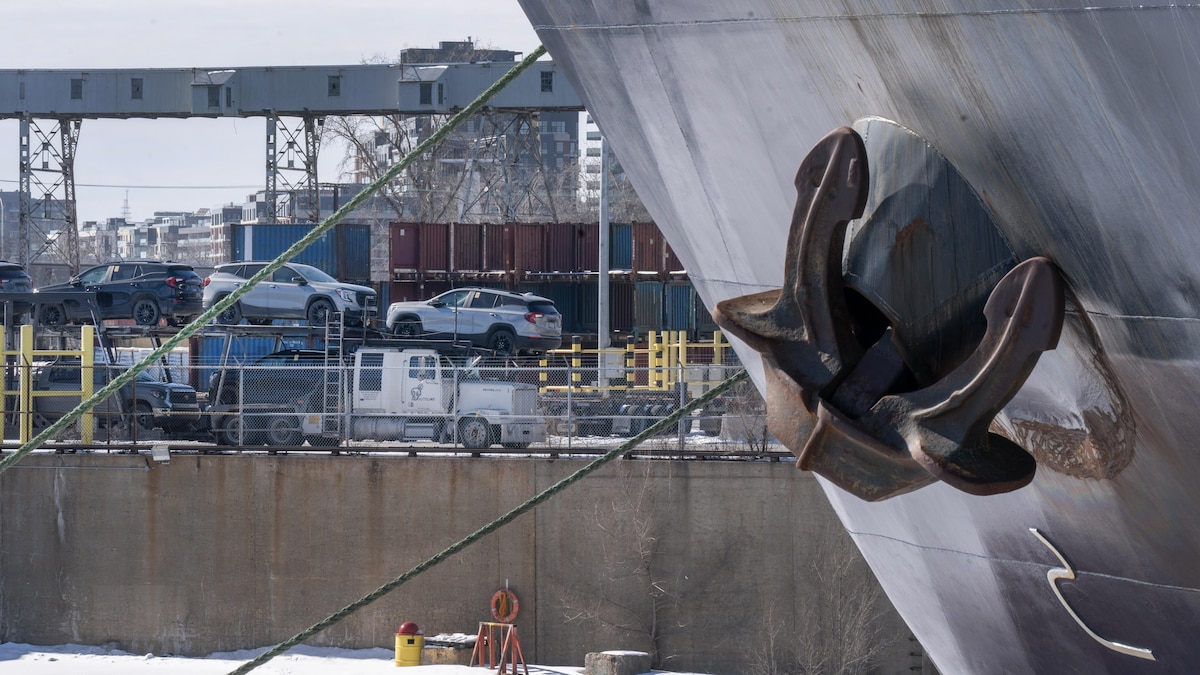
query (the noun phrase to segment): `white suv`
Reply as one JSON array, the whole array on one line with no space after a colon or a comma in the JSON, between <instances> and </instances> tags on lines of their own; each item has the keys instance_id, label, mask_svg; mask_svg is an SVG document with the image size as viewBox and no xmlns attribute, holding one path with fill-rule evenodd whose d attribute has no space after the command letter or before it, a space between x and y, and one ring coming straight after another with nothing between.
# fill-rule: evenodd
<instances>
[{"instance_id":1,"label":"white suv","mask_svg":"<svg viewBox=\"0 0 1200 675\"><path fill-rule=\"evenodd\" d=\"M483 288L462 288L449 291L426 301L397 302L389 306L386 321L387 330L397 337L467 339L476 345L504 355L526 352L535 353L559 347L561 343L561 317L552 300L540 296Z\"/></svg>"},{"instance_id":2,"label":"white suv","mask_svg":"<svg viewBox=\"0 0 1200 675\"><path fill-rule=\"evenodd\" d=\"M216 322L220 324L237 324L244 318L253 323L267 324L276 319L305 319L310 325L324 326L333 312L341 312L347 325L358 325L368 321L377 311L376 292L369 287L341 282L317 268L306 264L290 263L280 268L252 289L235 304L217 317ZM266 266L268 262L234 262L217 266L214 273L204 280L203 307L207 309L237 288Z\"/></svg>"}]
</instances>

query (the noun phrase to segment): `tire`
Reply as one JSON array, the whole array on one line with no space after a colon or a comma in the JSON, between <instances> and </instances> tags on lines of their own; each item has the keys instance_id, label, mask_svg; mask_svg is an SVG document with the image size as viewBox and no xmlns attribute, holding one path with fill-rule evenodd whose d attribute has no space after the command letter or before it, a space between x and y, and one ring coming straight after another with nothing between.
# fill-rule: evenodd
<instances>
[{"instance_id":1,"label":"tire","mask_svg":"<svg viewBox=\"0 0 1200 675\"><path fill-rule=\"evenodd\" d=\"M392 335L399 338L410 339L417 338L421 332L421 326L419 322L411 319L405 319L395 323L392 328Z\"/></svg>"},{"instance_id":2,"label":"tire","mask_svg":"<svg viewBox=\"0 0 1200 675\"><path fill-rule=\"evenodd\" d=\"M316 298L308 307L306 314L308 324L314 326L324 326L331 318L335 310L332 302L325 298Z\"/></svg>"},{"instance_id":3,"label":"tire","mask_svg":"<svg viewBox=\"0 0 1200 675\"><path fill-rule=\"evenodd\" d=\"M215 319L216 323L224 325L235 325L241 322L242 316L242 311L239 303L235 303L223 312L217 315Z\"/></svg>"},{"instance_id":4,"label":"tire","mask_svg":"<svg viewBox=\"0 0 1200 675\"><path fill-rule=\"evenodd\" d=\"M134 411L134 420L141 431L148 431L154 429L154 415L152 407L147 402L137 402L132 408Z\"/></svg>"},{"instance_id":5,"label":"tire","mask_svg":"<svg viewBox=\"0 0 1200 675\"><path fill-rule=\"evenodd\" d=\"M458 439L460 444L464 447L472 449L480 449L488 447L491 443L491 433L487 421L479 417L463 418L459 423L459 432Z\"/></svg>"},{"instance_id":6,"label":"tire","mask_svg":"<svg viewBox=\"0 0 1200 675\"><path fill-rule=\"evenodd\" d=\"M60 305L47 305L40 308L38 315L39 322L43 325L50 326L59 326L67 324L65 309Z\"/></svg>"},{"instance_id":7,"label":"tire","mask_svg":"<svg viewBox=\"0 0 1200 675\"><path fill-rule=\"evenodd\" d=\"M223 445L233 446L242 445L263 445L262 431L248 428L241 432L244 421L243 415L231 413L223 423L217 435L218 442Z\"/></svg>"},{"instance_id":8,"label":"tire","mask_svg":"<svg viewBox=\"0 0 1200 675\"><path fill-rule=\"evenodd\" d=\"M144 297L135 301L132 307L131 315L137 325L144 326L154 326L158 324L162 316L157 301L151 298Z\"/></svg>"},{"instance_id":9,"label":"tire","mask_svg":"<svg viewBox=\"0 0 1200 675\"><path fill-rule=\"evenodd\" d=\"M303 438L298 421L293 415L282 414L272 417L267 421L265 432L267 445L275 446L297 446L302 444Z\"/></svg>"},{"instance_id":10,"label":"tire","mask_svg":"<svg viewBox=\"0 0 1200 675\"><path fill-rule=\"evenodd\" d=\"M512 332L506 329L498 329L488 337L486 346L490 350L501 356L508 356L515 353L515 338Z\"/></svg>"},{"instance_id":11,"label":"tire","mask_svg":"<svg viewBox=\"0 0 1200 675\"><path fill-rule=\"evenodd\" d=\"M330 447L336 447L340 444L340 440L341 439L321 436L312 435L304 437L312 447L319 447L323 448Z\"/></svg>"}]
</instances>

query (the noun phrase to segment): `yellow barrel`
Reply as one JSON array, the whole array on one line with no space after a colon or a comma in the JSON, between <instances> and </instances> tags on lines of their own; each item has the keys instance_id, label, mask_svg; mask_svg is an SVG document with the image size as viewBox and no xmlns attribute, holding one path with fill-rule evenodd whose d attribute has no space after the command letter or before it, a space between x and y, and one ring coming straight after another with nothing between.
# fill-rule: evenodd
<instances>
[{"instance_id":1,"label":"yellow barrel","mask_svg":"<svg viewBox=\"0 0 1200 675\"><path fill-rule=\"evenodd\" d=\"M400 626L395 638L395 663L396 667L405 666L419 666L423 647L423 635L416 624L410 622L406 622Z\"/></svg>"}]
</instances>

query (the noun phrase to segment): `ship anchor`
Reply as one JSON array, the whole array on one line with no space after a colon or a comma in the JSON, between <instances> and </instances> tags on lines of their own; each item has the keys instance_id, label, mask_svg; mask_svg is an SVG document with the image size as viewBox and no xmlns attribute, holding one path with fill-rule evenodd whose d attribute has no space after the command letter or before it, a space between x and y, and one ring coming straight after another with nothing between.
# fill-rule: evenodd
<instances>
[{"instance_id":1,"label":"ship anchor","mask_svg":"<svg viewBox=\"0 0 1200 675\"><path fill-rule=\"evenodd\" d=\"M991 495L1018 489L1031 482L1037 466L1033 457L1018 445L987 430L992 420L1023 385L1043 351L1055 348L1063 324L1064 296L1061 278L1047 258L1035 257L1018 264L992 288L983 312L987 327L973 353L938 381L918 384L890 325L880 328L877 310L863 307L864 297L847 295L841 262L847 223L863 215L870 183L864 140L852 129L843 126L819 141L801 163L795 179L797 198L786 249L783 288L720 301L712 315L718 324L763 355L768 426L773 435L798 456L798 467L817 473L863 500L878 501L916 490L938 480L973 495Z\"/></svg>"}]
</instances>

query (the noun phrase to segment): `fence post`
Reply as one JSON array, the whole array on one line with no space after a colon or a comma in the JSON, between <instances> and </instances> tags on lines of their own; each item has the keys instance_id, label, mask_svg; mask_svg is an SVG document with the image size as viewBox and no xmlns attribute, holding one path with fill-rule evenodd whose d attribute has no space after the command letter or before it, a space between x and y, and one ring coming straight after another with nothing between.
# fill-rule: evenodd
<instances>
[{"instance_id":1,"label":"fence post","mask_svg":"<svg viewBox=\"0 0 1200 675\"><path fill-rule=\"evenodd\" d=\"M94 392L94 325L82 325L81 330L80 344L81 356L81 400L87 400L91 398ZM80 416L81 443L90 444L94 439L93 411L90 409ZM130 422L131 437L137 433L136 415L131 415ZM135 413L136 409L130 413Z\"/></svg>"},{"instance_id":2,"label":"fence post","mask_svg":"<svg viewBox=\"0 0 1200 675\"><path fill-rule=\"evenodd\" d=\"M20 425L20 443L25 444L33 438L32 430L33 426L32 368L34 347L33 326L27 324L21 326L20 335L19 395Z\"/></svg>"},{"instance_id":3,"label":"fence post","mask_svg":"<svg viewBox=\"0 0 1200 675\"><path fill-rule=\"evenodd\" d=\"M625 354L625 386L626 390L634 390L636 387L636 365L635 338L631 335L626 337Z\"/></svg>"}]
</instances>

